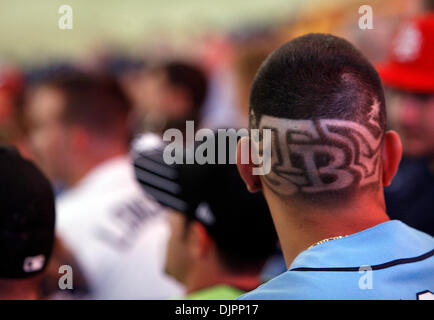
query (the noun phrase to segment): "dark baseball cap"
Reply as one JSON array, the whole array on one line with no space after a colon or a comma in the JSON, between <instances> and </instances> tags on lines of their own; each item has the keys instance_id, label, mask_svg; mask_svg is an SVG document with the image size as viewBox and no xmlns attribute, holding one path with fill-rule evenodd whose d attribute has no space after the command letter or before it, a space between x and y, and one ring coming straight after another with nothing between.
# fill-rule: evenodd
<instances>
[{"instance_id":1,"label":"dark baseball cap","mask_svg":"<svg viewBox=\"0 0 434 320\"><path fill-rule=\"evenodd\" d=\"M218 156L223 146L218 147L218 137L215 133L215 164L188 164L166 165L162 159L162 149L143 153L135 159L136 174L145 191L152 196L161 204L182 213L190 220L196 220L203 224L212 238L223 251L231 251L243 258L255 257L264 258L273 252L277 243L277 237L267 203L261 193L250 193L240 176L235 163L229 163L230 158L235 159L235 155L230 153L229 138L223 142L226 149L226 164L218 164Z\"/></svg>"},{"instance_id":2,"label":"dark baseball cap","mask_svg":"<svg viewBox=\"0 0 434 320\"><path fill-rule=\"evenodd\" d=\"M24 278L41 272L47 264L53 248L55 223L55 207L53 191L48 180L32 162L23 158L16 149L12 147L0 146L0 251L2 255L0 262L0 278Z\"/></svg>"}]
</instances>

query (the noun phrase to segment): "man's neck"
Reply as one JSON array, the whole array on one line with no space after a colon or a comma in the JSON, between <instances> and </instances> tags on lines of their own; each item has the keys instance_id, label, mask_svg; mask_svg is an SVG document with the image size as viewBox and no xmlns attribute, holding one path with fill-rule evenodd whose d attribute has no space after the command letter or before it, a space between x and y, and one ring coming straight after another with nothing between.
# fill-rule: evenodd
<instances>
[{"instance_id":1,"label":"man's neck","mask_svg":"<svg viewBox=\"0 0 434 320\"><path fill-rule=\"evenodd\" d=\"M66 184L70 187L74 187L76 185L84 178L94 169L98 166L105 162L116 158L125 155L128 151L120 149L121 150L115 150L109 153L104 156L99 155L95 157L87 157L81 161L77 161L77 165L74 170L70 175Z\"/></svg>"},{"instance_id":2,"label":"man's neck","mask_svg":"<svg viewBox=\"0 0 434 320\"><path fill-rule=\"evenodd\" d=\"M295 258L303 251L320 241L334 237L345 236L359 232L389 220L389 218L381 205L374 205L366 200L352 204L348 207L311 210L296 208L292 206L272 206L271 208L282 249L288 269Z\"/></svg>"}]
</instances>

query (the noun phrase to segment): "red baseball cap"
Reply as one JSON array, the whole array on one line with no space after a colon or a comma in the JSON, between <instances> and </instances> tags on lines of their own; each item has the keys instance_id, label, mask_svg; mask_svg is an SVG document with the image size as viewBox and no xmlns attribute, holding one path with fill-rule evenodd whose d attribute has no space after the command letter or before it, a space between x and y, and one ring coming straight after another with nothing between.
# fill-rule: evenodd
<instances>
[{"instance_id":1,"label":"red baseball cap","mask_svg":"<svg viewBox=\"0 0 434 320\"><path fill-rule=\"evenodd\" d=\"M18 70L13 67L1 67L0 70L0 90L1 90L5 91L11 94L17 94L23 87L23 82L24 80L22 75Z\"/></svg>"},{"instance_id":2,"label":"red baseball cap","mask_svg":"<svg viewBox=\"0 0 434 320\"><path fill-rule=\"evenodd\" d=\"M400 27L391 44L388 61L376 66L384 85L402 90L421 93L434 93L434 13L431 13L413 18Z\"/></svg>"}]
</instances>

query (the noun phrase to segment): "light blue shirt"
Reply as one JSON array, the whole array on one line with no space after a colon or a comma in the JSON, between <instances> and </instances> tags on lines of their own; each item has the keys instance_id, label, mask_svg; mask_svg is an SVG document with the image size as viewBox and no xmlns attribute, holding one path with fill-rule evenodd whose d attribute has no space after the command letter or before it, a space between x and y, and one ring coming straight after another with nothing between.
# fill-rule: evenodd
<instances>
[{"instance_id":1,"label":"light blue shirt","mask_svg":"<svg viewBox=\"0 0 434 320\"><path fill-rule=\"evenodd\" d=\"M346 237L322 243L300 253L290 266L289 270L239 298L240 300L297 299L405 299L434 299L434 238L429 235L412 228L397 220L391 220Z\"/></svg>"}]
</instances>

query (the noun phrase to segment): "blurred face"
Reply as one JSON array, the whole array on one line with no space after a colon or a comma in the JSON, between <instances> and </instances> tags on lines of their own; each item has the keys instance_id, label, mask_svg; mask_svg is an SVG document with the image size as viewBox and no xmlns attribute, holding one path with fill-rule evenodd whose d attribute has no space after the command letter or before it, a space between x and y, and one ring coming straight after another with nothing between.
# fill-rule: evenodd
<instances>
[{"instance_id":1,"label":"blurred face","mask_svg":"<svg viewBox=\"0 0 434 320\"><path fill-rule=\"evenodd\" d=\"M140 78L136 87L136 97L138 112L142 115L148 115L168 121L182 119L191 111L191 101L189 96L183 89L174 87L169 84L165 72L160 70L145 72Z\"/></svg>"},{"instance_id":2,"label":"blurred face","mask_svg":"<svg viewBox=\"0 0 434 320\"><path fill-rule=\"evenodd\" d=\"M0 90L0 143L9 143L8 139L10 132L13 119L13 105L11 97L8 93L3 90Z\"/></svg>"},{"instance_id":3,"label":"blurred face","mask_svg":"<svg viewBox=\"0 0 434 320\"><path fill-rule=\"evenodd\" d=\"M167 90L166 85L166 78L164 72L160 71L154 72L145 72L140 79L140 88L139 86L140 94L140 100L143 111L147 113L152 112L162 112L164 107L164 97Z\"/></svg>"},{"instance_id":4,"label":"blurred face","mask_svg":"<svg viewBox=\"0 0 434 320\"><path fill-rule=\"evenodd\" d=\"M169 240L166 261L166 273L172 276L181 283L185 283L186 278L191 267L192 261L188 239L188 227L186 230L186 218L182 213L172 210L170 212L169 218L171 230L171 235Z\"/></svg>"},{"instance_id":5,"label":"blurred face","mask_svg":"<svg viewBox=\"0 0 434 320\"><path fill-rule=\"evenodd\" d=\"M9 94L3 90L0 90L0 124L2 124L10 120L10 116L11 117L13 112L12 111L13 107L11 99L10 94Z\"/></svg>"},{"instance_id":6,"label":"blurred face","mask_svg":"<svg viewBox=\"0 0 434 320\"><path fill-rule=\"evenodd\" d=\"M45 87L38 87L29 95L28 103L25 109L25 116L29 126L29 145L36 162L48 177L53 181L61 180L66 169L68 156L67 152L68 140L68 134L66 125L62 121L62 117L64 105L63 97L59 91L53 88Z\"/></svg>"},{"instance_id":7,"label":"blurred face","mask_svg":"<svg viewBox=\"0 0 434 320\"><path fill-rule=\"evenodd\" d=\"M434 157L434 94L415 94L399 91L388 90L388 118L391 128L397 130L402 139L403 145L403 150L405 155L413 157Z\"/></svg>"}]
</instances>

